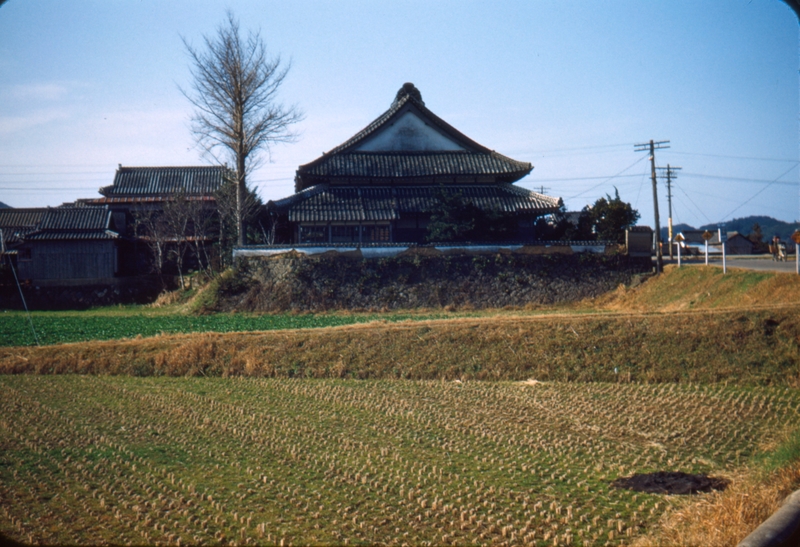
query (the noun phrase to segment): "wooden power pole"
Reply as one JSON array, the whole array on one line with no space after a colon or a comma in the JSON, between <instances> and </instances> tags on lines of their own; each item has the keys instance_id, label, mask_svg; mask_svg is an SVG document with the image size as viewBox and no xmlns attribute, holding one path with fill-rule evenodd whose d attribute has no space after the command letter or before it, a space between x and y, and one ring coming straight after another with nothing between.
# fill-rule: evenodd
<instances>
[{"instance_id":1,"label":"wooden power pole","mask_svg":"<svg viewBox=\"0 0 800 547\"><path fill-rule=\"evenodd\" d=\"M671 167L668 163L666 168L657 167L657 169L665 173L661 176L666 178L668 206L668 233L669 255L671 260L673 257L673 226L672 203L671 183L677 176L676 171L683 169L680 167Z\"/></svg>"},{"instance_id":2,"label":"wooden power pole","mask_svg":"<svg viewBox=\"0 0 800 547\"><path fill-rule=\"evenodd\" d=\"M659 274L663 271L663 259L661 247L660 228L659 213L657 197L657 181L655 163L655 150L668 148L669 141L661 141L655 142L651 139L649 143L635 144L635 151L649 151L651 166L651 177L653 193L654 209L655 235L656 257L656 273Z\"/></svg>"}]
</instances>

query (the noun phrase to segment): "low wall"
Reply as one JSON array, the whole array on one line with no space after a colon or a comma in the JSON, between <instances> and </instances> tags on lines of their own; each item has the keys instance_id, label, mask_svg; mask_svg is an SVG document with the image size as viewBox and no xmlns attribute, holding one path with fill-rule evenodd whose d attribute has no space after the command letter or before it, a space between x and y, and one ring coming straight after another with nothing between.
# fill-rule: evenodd
<instances>
[{"instance_id":1,"label":"low wall","mask_svg":"<svg viewBox=\"0 0 800 547\"><path fill-rule=\"evenodd\" d=\"M361 253L333 252L311 255L294 252L271 256L239 257L235 273L223 277L213 298L207 302L207 311L240 311L271 312L275 311L378 310L425 308L477 309L530 306L573 302L596 296L615 289L621 284L630 284L635 276L651 272L650 258L633 258L617 253L575 253L567 246L545 252L542 247L522 248L517 252L506 251L490 253L443 252L430 248L410 249L394 256L364 259Z\"/></svg>"}]
</instances>

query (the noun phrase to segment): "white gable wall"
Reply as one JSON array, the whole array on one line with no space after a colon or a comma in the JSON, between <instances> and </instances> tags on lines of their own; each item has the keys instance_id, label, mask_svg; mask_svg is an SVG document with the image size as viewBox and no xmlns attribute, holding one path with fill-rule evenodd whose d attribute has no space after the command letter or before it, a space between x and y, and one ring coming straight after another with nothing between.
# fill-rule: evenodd
<instances>
[{"instance_id":1,"label":"white gable wall","mask_svg":"<svg viewBox=\"0 0 800 547\"><path fill-rule=\"evenodd\" d=\"M399 116L394 123L369 137L354 150L368 152L432 151L461 151L466 149L433 127L429 126L412 111L407 111Z\"/></svg>"}]
</instances>

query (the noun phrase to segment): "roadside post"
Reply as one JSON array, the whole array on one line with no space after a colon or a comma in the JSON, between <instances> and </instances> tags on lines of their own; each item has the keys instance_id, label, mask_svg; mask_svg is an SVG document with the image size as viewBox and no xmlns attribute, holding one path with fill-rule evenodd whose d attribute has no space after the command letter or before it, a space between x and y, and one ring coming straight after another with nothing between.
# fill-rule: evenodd
<instances>
[{"instance_id":1,"label":"roadside post","mask_svg":"<svg viewBox=\"0 0 800 547\"><path fill-rule=\"evenodd\" d=\"M708 255L708 242L713 238L713 234L707 230L702 234L702 238L704 239L705 243L705 265L707 266L709 262Z\"/></svg>"},{"instance_id":2,"label":"roadside post","mask_svg":"<svg viewBox=\"0 0 800 547\"><path fill-rule=\"evenodd\" d=\"M674 237L674 241L677 242L677 260L678 266L680 269L681 265L681 244L685 239L683 235L679 233Z\"/></svg>"},{"instance_id":3,"label":"roadside post","mask_svg":"<svg viewBox=\"0 0 800 547\"><path fill-rule=\"evenodd\" d=\"M720 229L719 234L719 238L721 242L722 250L723 270L723 274L727 274L726 263L726 253L727 233L723 234Z\"/></svg>"},{"instance_id":4,"label":"roadside post","mask_svg":"<svg viewBox=\"0 0 800 547\"><path fill-rule=\"evenodd\" d=\"M796 273L800 276L800 230L797 230L792 234L791 238L795 243L796 268Z\"/></svg>"}]
</instances>

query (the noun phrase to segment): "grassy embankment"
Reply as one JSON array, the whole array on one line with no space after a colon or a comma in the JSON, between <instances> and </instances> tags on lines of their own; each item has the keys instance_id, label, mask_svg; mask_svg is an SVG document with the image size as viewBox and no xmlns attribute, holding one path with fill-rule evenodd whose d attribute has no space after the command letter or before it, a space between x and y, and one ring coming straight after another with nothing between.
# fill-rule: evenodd
<instances>
[{"instance_id":1,"label":"grassy embankment","mask_svg":"<svg viewBox=\"0 0 800 547\"><path fill-rule=\"evenodd\" d=\"M0 372L127 374L181 376L185 375L290 377L520 380L528 378L567 381L712 382L797 386L800 339L800 280L796 276L735 271L724 277L718 268L669 269L666 275L577 306L536 310L501 310L493 313L443 314L437 319L411 314L364 315L350 314L259 316L230 314L204 317L177 313L171 314L103 316L104 312L40 315L33 320L41 325L63 323L86 328L90 318L106 323L107 331L134 337L135 332L111 329L133 325L133 331L158 332L167 321L184 329L284 328L280 330L226 333L212 332L36 347L0 347ZM331 328L290 328L298 326L334 325L348 322L365 323ZM15 315L16 329L25 329L24 316Z\"/></svg>"}]
</instances>

